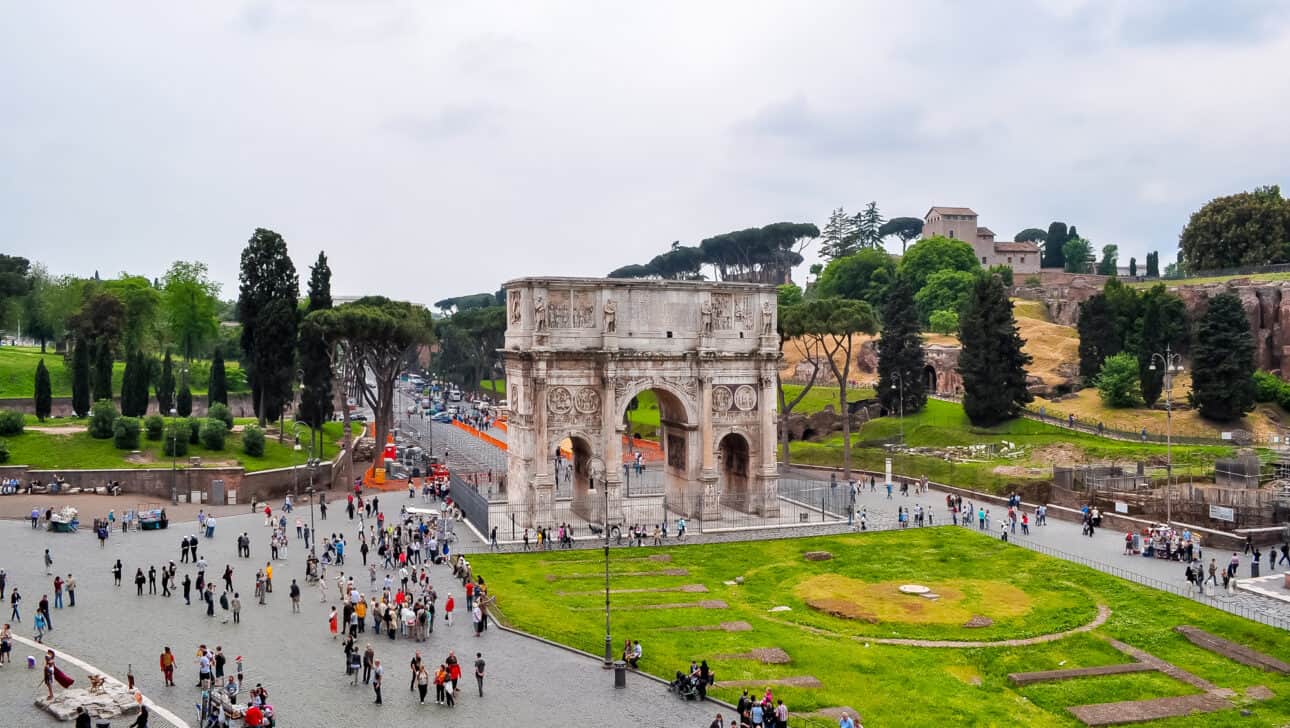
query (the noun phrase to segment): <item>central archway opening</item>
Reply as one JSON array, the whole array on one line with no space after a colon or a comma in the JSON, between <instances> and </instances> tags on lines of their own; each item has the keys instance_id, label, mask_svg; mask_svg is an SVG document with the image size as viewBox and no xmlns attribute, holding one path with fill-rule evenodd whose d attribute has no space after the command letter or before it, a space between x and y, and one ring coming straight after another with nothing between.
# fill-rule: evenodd
<instances>
[{"instance_id":1,"label":"central archway opening","mask_svg":"<svg viewBox=\"0 0 1290 728\"><path fill-rule=\"evenodd\" d=\"M642 389L626 398L623 404L624 452L628 496L663 495L668 510L688 516L701 506L702 492L697 475L701 458L698 423L691 421L686 404L679 393L660 387Z\"/></svg>"},{"instance_id":2,"label":"central archway opening","mask_svg":"<svg viewBox=\"0 0 1290 728\"><path fill-rule=\"evenodd\" d=\"M929 394L933 394L937 393L937 375L933 366L929 365L925 365L923 372L924 384L925 391Z\"/></svg>"},{"instance_id":3,"label":"central archway opening","mask_svg":"<svg viewBox=\"0 0 1290 728\"><path fill-rule=\"evenodd\" d=\"M722 503L738 510L746 512L749 508L749 484L750 452L749 443L745 437L736 433L729 433L721 439L718 446L719 472L721 497Z\"/></svg>"}]
</instances>

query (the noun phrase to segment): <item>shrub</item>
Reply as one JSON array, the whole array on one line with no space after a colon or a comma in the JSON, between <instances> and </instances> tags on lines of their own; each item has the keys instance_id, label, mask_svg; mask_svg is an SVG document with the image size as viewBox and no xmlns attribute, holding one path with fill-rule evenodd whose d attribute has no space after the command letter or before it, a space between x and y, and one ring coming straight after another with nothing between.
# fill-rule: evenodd
<instances>
[{"instance_id":1,"label":"shrub","mask_svg":"<svg viewBox=\"0 0 1290 728\"><path fill-rule=\"evenodd\" d=\"M265 449L265 438L264 431L256 425L247 425L242 433L243 449L246 454L253 457L263 457Z\"/></svg>"},{"instance_id":2,"label":"shrub","mask_svg":"<svg viewBox=\"0 0 1290 728\"><path fill-rule=\"evenodd\" d=\"M23 413L7 410L0 410L0 435L8 436L22 434L25 422Z\"/></svg>"},{"instance_id":3,"label":"shrub","mask_svg":"<svg viewBox=\"0 0 1290 728\"><path fill-rule=\"evenodd\" d=\"M1282 389L1277 393L1276 403L1283 409L1290 411L1290 386L1280 388Z\"/></svg>"},{"instance_id":4,"label":"shrub","mask_svg":"<svg viewBox=\"0 0 1290 728\"><path fill-rule=\"evenodd\" d=\"M1027 277L1024 281L1025 286L1030 287L1042 287L1042 282L1039 276L1032 275Z\"/></svg>"},{"instance_id":5,"label":"shrub","mask_svg":"<svg viewBox=\"0 0 1290 728\"><path fill-rule=\"evenodd\" d=\"M114 421L113 432L114 444L117 449L128 450L138 449L140 441L140 422L138 418L130 417L119 417Z\"/></svg>"},{"instance_id":6,"label":"shrub","mask_svg":"<svg viewBox=\"0 0 1290 728\"><path fill-rule=\"evenodd\" d=\"M1282 390L1287 389L1287 385L1277 376L1267 372L1256 371L1253 376L1256 402L1280 402Z\"/></svg>"},{"instance_id":7,"label":"shrub","mask_svg":"<svg viewBox=\"0 0 1290 728\"><path fill-rule=\"evenodd\" d=\"M163 451L166 456L173 457L183 456L187 454L189 442L188 440L189 430L185 422L175 422L166 426L163 439Z\"/></svg>"},{"instance_id":8,"label":"shrub","mask_svg":"<svg viewBox=\"0 0 1290 728\"><path fill-rule=\"evenodd\" d=\"M145 418L144 424L147 440L156 441L161 439L165 428L165 420L159 415L154 414Z\"/></svg>"},{"instance_id":9,"label":"shrub","mask_svg":"<svg viewBox=\"0 0 1290 728\"><path fill-rule=\"evenodd\" d=\"M188 427L189 441L190 444L199 444L201 440L201 432L202 422L199 418L193 417L189 417L186 421Z\"/></svg>"},{"instance_id":10,"label":"shrub","mask_svg":"<svg viewBox=\"0 0 1290 728\"><path fill-rule=\"evenodd\" d=\"M228 405L217 402L210 405L208 409L208 418L221 420L225 424L226 430L231 431L234 424L233 416Z\"/></svg>"},{"instance_id":11,"label":"shrub","mask_svg":"<svg viewBox=\"0 0 1290 728\"><path fill-rule=\"evenodd\" d=\"M201 441L204 447L210 450L219 451L224 449L225 445L225 441L228 429L223 420L214 418L207 418L204 422L201 429Z\"/></svg>"},{"instance_id":12,"label":"shrub","mask_svg":"<svg viewBox=\"0 0 1290 728\"><path fill-rule=\"evenodd\" d=\"M119 414L112 400L102 399L95 402L92 408L88 429L90 436L97 439L107 439L114 436L114 423Z\"/></svg>"},{"instance_id":13,"label":"shrub","mask_svg":"<svg viewBox=\"0 0 1290 728\"><path fill-rule=\"evenodd\" d=\"M0 440L0 463L7 463L10 458L10 452L8 443L4 440Z\"/></svg>"},{"instance_id":14,"label":"shrub","mask_svg":"<svg viewBox=\"0 0 1290 728\"><path fill-rule=\"evenodd\" d=\"M1129 353L1121 353L1106 358L1096 379L1095 383L1103 404L1107 406L1120 408L1138 405L1142 402L1137 360L1135 356Z\"/></svg>"},{"instance_id":15,"label":"shrub","mask_svg":"<svg viewBox=\"0 0 1290 728\"><path fill-rule=\"evenodd\" d=\"M939 310L933 312L929 318L930 329L934 332L948 335L957 334L959 326L959 318L956 312L949 310Z\"/></svg>"},{"instance_id":16,"label":"shrub","mask_svg":"<svg viewBox=\"0 0 1290 728\"><path fill-rule=\"evenodd\" d=\"M988 269L988 273L992 274L999 275L1003 281L1004 285L1009 287L1013 286L1014 274L1012 267L1005 264L993 265Z\"/></svg>"}]
</instances>

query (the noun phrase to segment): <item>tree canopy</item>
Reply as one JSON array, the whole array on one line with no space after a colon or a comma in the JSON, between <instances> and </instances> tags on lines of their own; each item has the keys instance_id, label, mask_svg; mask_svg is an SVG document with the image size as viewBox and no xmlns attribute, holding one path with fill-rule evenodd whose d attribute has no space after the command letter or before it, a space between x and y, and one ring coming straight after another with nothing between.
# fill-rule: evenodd
<instances>
[{"instance_id":1,"label":"tree canopy","mask_svg":"<svg viewBox=\"0 0 1290 728\"><path fill-rule=\"evenodd\" d=\"M971 245L965 242L939 236L923 239L911 246L902 258L899 267L899 272L908 282L912 290L917 291L923 288L929 276L937 271L950 270L973 272L980 270L981 266Z\"/></svg>"},{"instance_id":2,"label":"tree canopy","mask_svg":"<svg viewBox=\"0 0 1290 728\"><path fill-rule=\"evenodd\" d=\"M890 219L880 227L879 234L882 238L895 237L901 241L902 256L909 242L916 239L922 234L924 222L922 219L913 217L896 217Z\"/></svg>"},{"instance_id":3,"label":"tree canopy","mask_svg":"<svg viewBox=\"0 0 1290 728\"><path fill-rule=\"evenodd\" d=\"M701 278L703 265L711 266L717 280L777 283L788 282L792 268L803 261L802 251L821 234L818 227L810 223L777 222L762 227L733 231L704 239L697 247L684 246L675 241L669 250L655 257L648 264L623 266L608 274L614 278L661 278L687 280Z\"/></svg>"},{"instance_id":4,"label":"tree canopy","mask_svg":"<svg viewBox=\"0 0 1290 728\"><path fill-rule=\"evenodd\" d=\"M1047 240L1047 232L1038 228L1027 228L1018 232L1014 237L1014 242L1034 242L1042 245Z\"/></svg>"},{"instance_id":5,"label":"tree canopy","mask_svg":"<svg viewBox=\"0 0 1290 728\"><path fill-rule=\"evenodd\" d=\"M1290 201L1282 197L1278 186L1272 185L1232 195L1214 198L1192 214L1179 239L1180 259L1186 269L1192 271L1281 263L1290 260Z\"/></svg>"},{"instance_id":6,"label":"tree canopy","mask_svg":"<svg viewBox=\"0 0 1290 728\"><path fill-rule=\"evenodd\" d=\"M960 338L962 345L959 361L959 370L964 386L963 410L974 425L989 426L1017 416L1032 397L1027 388L1026 369L1032 358L1023 351L1024 342L1020 336L1013 313L1013 307L1001 280L996 276L980 276L960 320Z\"/></svg>"},{"instance_id":7,"label":"tree canopy","mask_svg":"<svg viewBox=\"0 0 1290 728\"><path fill-rule=\"evenodd\" d=\"M1195 345L1192 350L1192 383L1191 400L1202 417L1219 421L1231 421L1239 418L1254 407L1254 338L1239 298L1232 293L1223 293L1210 299L1206 312L1197 325Z\"/></svg>"},{"instance_id":8,"label":"tree canopy","mask_svg":"<svg viewBox=\"0 0 1290 728\"><path fill-rule=\"evenodd\" d=\"M959 315L970 296L980 274L958 270L948 269L937 271L928 276L925 284L915 295L913 300L917 305L917 314L923 325L930 325L930 316L937 311L949 311Z\"/></svg>"},{"instance_id":9,"label":"tree canopy","mask_svg":"<svg viewBox=\"0 0 1290 728\"><path fill-rule=\"evenodd\" d=\"M816 296L823 298L835 297L869 302L873 306L882 306L887 290L897 277L897 265L892 256L879 249L866 249L830 262L821 273L816 283L814 292Z\"/></svg>"},{"instance_id":10,"label":"tree canopy","mask_svg":"<svg viewBox=\"0 0 1290 728\"><path fill-rule=\"evenodd\" d=\"M178 346L186 361L190 361L204 350L205 346L215 339L218 323L216 315L220 285L210 279L206 264L202 262L175 261L162 279L162 297L165 319L171 338Z\"/></svg>"}]
</instances>

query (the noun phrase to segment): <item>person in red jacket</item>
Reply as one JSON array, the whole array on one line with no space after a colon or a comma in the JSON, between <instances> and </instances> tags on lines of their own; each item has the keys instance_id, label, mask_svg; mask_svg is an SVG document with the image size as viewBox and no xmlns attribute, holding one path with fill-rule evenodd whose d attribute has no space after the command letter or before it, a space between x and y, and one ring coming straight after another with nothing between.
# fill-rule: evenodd
<instances>
[{"instance_id":1,"label":"person in red jacket","mask_svg":"<svg viewBox=\"0 0 1290 728\"><path fill-rule=\"evenodd\" d=\"M448 594L444 607L444 615L447 626L451 627L453 611L455 606L455 602L452 594Z\"/></svg>"}]
</instances>

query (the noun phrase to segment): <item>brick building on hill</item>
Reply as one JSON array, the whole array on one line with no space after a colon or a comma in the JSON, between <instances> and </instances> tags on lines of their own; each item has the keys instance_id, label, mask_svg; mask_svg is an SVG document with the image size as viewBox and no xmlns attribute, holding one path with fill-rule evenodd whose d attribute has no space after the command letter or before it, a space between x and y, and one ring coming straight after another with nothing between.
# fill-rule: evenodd
<instances>
[{"instance_id":1,"label":"brick building on hill","mask_svg":"<svg viewBox=\"0 0 1290 728\"><path fill-rule=\"evenodd\" d=\"M1016 274L1038 273L1040 269L1040 250L1038 245L1032 242L995 241L995 232L985 227L978 226L978 215L971 208L932 206L925 215L922 238L941 236L968 242L973 248L983 267L998 265L1010 266Z\"/></svg>"}]
</instances>

